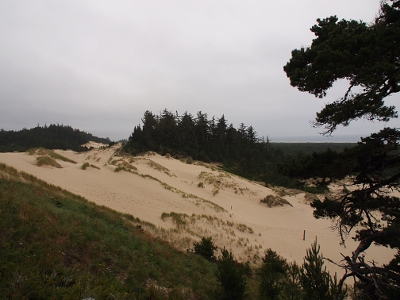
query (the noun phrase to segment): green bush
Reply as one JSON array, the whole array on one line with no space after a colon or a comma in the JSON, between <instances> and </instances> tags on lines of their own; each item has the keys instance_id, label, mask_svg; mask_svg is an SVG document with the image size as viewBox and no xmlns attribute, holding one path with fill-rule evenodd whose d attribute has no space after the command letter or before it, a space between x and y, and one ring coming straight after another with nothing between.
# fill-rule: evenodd
<instances>
[{"instance_id":1,"label":"green bush","mask_svg":"<svg viewBox=\"0 0 400 300\"><path fill-rule=\"evenodd\" d=\"M214 251L218 248L213 244L212 237L208 237L208 238L203 237L200 242L194 242L194 253L202 256L208 260L213 261L216 259L214 255Z\"/></svg>"}]
</instances>

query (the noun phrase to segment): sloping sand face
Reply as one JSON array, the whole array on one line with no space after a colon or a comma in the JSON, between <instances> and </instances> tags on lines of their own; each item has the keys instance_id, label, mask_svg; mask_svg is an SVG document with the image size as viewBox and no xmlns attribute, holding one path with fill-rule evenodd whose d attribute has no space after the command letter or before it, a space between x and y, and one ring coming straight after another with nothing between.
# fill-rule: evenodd
<instances>
[{"instance_id":1,"label":"sloping sand face","mask_svg":"<svg viewBox=\"0 0 400 300\"><path fill-rule=\"evenodd\" d=\"M271 248L289 261L296 261L301 264L308 248L317 237L324 256L338 262L342 259L341 253L348 256L356 247L356 243L349 238L346 244L347 248L340 246L340 240L337 232L331 230L331 221L313 219L312 209L306 202L304 194L282 196L293 206L286 206L270 208L259 201L269 195L277 195L274 191L261 185L222 171L215 166L203 164L187 164L175 159L165 157L152 153L138 157L118 156L118 145L109 148L100 147L84 153L58 150L55 152L76 162L77 164L56 160L63 168L41 167L36 166L36 156L25 153L0 153L0 161L17 169L33 175L47 182L84 197L90 201L106 206L123 213L130 214L144 221L154 224L155 228L145 227L154 234L170 242L175 246L183 250L192 247L194 240L211 236L216 245L221 248L225 247L233 252L238 259L245 261L259 262L266 249ZM388 262L395 251L381 247L374 247L368 251L367 259L383 263ZM327 262L327 269L341 274L342 270ZM82 164L86 164L86 169L82 169Z\"/></svg>"}]
</instances>

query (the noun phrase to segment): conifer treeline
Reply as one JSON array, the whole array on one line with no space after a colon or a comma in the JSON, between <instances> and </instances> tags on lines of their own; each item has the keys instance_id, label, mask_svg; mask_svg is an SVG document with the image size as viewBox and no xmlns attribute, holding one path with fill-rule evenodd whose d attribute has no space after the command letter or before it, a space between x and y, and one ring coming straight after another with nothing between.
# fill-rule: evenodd
<instances>
[{"instance_id":1,"label":"conifer treeline","mask_svg":"<svg viewBox=\"0 0 400 300\"><path fill-rule=\"evenodd\" d=\"M29 130L25 128L19 131L6 131L2 129L0 132L0 152L21 151L27 151L29 148L42 147L49 149L70 149L76 151L88 150L80 146L90 141L109 144L110 140L107 138L100 138L93 135L68 126L51 124L52 125L42 127L38 126Z\"/></svg>"},{"instance_id":2,"label":"conifer treeline","mask_svg":"<svg viewBox=\"0 0 400 300\"><path fill-rule=\"evenodd\" d=\"M133 154L151 150L163 154L190 156L194 159L209 162L222 162L225 168L238 174L258 180L264 180L266 167L269 162L276 161L282 156L282 152L271 147L269 141L259 137L252 126L247 127L242 123L237 130L225 118L223 114L218 120L214 117L209 120L207 114L200 111L194 116L186 112L182 115L164 109L158 116L147 110L142 119L143 124L135 127L124 149Z\"/></svg>"}]
</instances>

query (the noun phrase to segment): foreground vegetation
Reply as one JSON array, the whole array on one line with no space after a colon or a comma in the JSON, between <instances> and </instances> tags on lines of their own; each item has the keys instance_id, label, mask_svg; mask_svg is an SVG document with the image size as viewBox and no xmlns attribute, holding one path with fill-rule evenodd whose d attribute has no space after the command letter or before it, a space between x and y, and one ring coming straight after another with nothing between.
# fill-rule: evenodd
<instances>
[{"instance_id":1,"label":"foreground vegetation","mask_svg":"<svg viewBox=\"0 0 400 300\"><path fill-rule=\"evenodd\" d=\"M127 215L123 215L104 207L100 207L68 192L47 184L31 176L1 165L0 194L0 294L3 299L80 299L90 297L97 299L166 299L169 294L171 299L212 299L215 284L214 265L201 257L179 252L166 243L147 234L141 229L139 220Z\"/></svg>"},{"instance_id":2,"label":"foreground vegetation","mask_svg":"<svg viewBox=\"0 0 400 300\"><path fill-rule=\"evenodd\" d=\"M82 299L91 297L95 299L279 299L308 299L314 293L332 300L337 288L332 277L324 270L322 257L315 243L305 258L303 265L291 264L269 249L266 253L261 267L238 263L229 250L216 248L210 237L194 243L194 249L183 252L177 250L169 244L145 232L142 227L145 223L133 216L119 213L105 207L101 207L57 187L48 184L31 175L16 170L0 163L0 291L1 299ZM318 287L319 291L305 289L317 274L321 278Z\"/></svg>"}]
</instances>

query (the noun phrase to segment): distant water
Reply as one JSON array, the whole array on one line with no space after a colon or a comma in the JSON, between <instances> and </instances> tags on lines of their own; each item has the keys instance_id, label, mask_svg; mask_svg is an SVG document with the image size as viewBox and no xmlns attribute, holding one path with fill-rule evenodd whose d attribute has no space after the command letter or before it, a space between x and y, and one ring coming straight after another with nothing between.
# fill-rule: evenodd
<instances>
[{"instance_id":1,"label":"distant water","mask_svg":"<svg viewBox=\"0 0 400 300\"><path fill-rule=\"evenodd\" d=\"M360 141L360 137L364 137L368 135L364 135L360 134L361 135L338 135L336 136L334 135L330 137L325 137L320 135L306 136L287 136L279 137L269 136L269 140L272 142L298 143L308 143L306 142L313 143L355 143Z\"/></svg>"}]
</instances>

